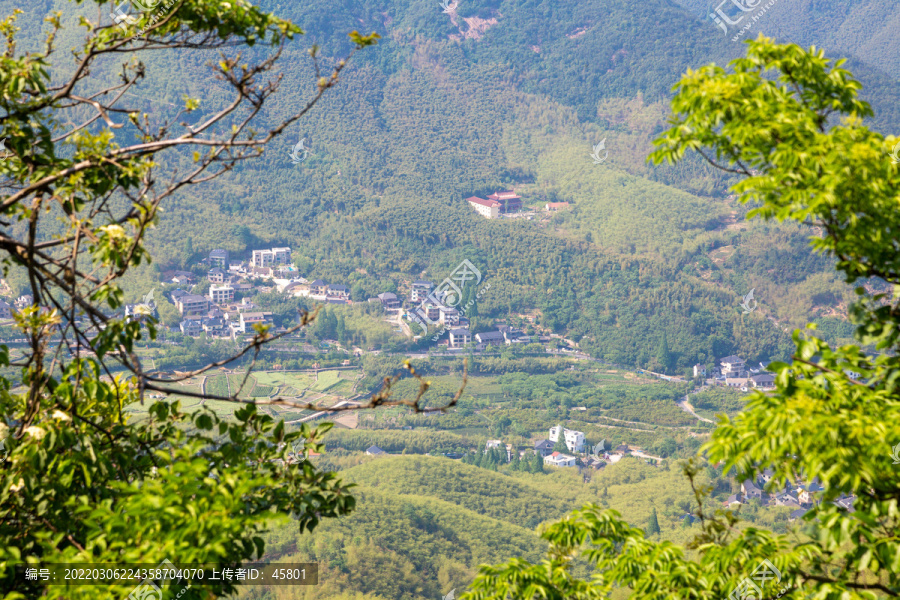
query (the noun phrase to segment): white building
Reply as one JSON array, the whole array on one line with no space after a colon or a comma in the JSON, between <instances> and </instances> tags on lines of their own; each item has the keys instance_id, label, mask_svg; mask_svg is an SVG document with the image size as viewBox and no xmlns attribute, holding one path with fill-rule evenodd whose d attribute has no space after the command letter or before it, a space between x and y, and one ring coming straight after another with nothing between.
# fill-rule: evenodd
<instances>
[{"instance_id":1,"label":"white building","mask_svg":"<svg viewBox=\"0 0 900 600\"><path fill-rule=\"evenodd\" d=\"M443 325L447 326L452 325L459 325L460 317L458 310L452 307L441 306L439 310L439 322Z\"/></svg>"},{"instance_id":2,"label":"white building","mask_svg":"<svg viewBox=\"0 0 900 600\"><path fill-rule=\"evenodd\" d=\"M551 427L549 431L549 440L554 443L558 442L561 430L567 448L572 452L581 453L584 449L584 436L583 432L565 429L558 425L557 426Z\"/></svg>"},{"instance_id":3,"label":"white building","mask_svg":"<svg viewBox=\"0 0 900 600\"><path fill-rule=\"evenodd\" d=\"M472 342L470 330L465 328L459 328L457 329L451 329L449 333L449 347L454 348L461 348Z\"/></svg>"},{"instance_id":4,"label":"white building","mask_svg":"<svg viewBox=\"0 0 900 600\"><path fill-rule=\"evenodd\" d=\"M693 365L693 377L705 377L707 373L705 365L699 364Z\"/></svg>"},{"instance_id":5,"label":"white building","mask_svg":"<svg viewBox=\"0 0 900 600\"><path fill-rule=\"evenodd\" d=\"M410 302L417 303L424 301L433 287L433 282L422 280L412 281L410 293Z\"/></svg>"},{"instance_id":6,"label":"white building","mask_svg":"<svg viewBox=\"0 0 900 600\"><path fill-rule=\"evenodd\" d=\"M272 324L271 313L263 312L245 312L240 314L238 327L238 331L242 333L248 333L253 331L253 325L258 323L261 324Z\"/></svg>"},{"instance_id":7,"label":"white building","mask_svg":"<svg viewBox=\"0 0 900 600\"><path fill-rule=\"evenodd\" d=\"M257 250L252 250L252 266L260 268L270 267L274 265L283 265L290 264L291 258L291 250L288 246L281 248L276 248Z\"/></svg>"},{"instance_id":8,"label":"white building","mask_svg":"<svg viewBox=\"0 0 900 600\"><path fill-rule=\"evenodd\" d=\"M739 357L734 355L723 358L720 362L722 375L726 377L740 377L745 370L745 360Z\"/></svg>"},{"instance_id":9,"label":"white building","mask_svg":"<svg viewBox=\"0 0 900 600\"><path fill-rule=\"evenodd\" d=\"M499 210L502 205L497 200L484 199L473 196L467 199L467 202L482 216L489 219L494 219L499 218Z\"/></svg>"},{"instance_id":10,"label":"white building","mask_svg":"<svg viewBox=\"0 0 900 600\"><path fill-rule=\"evenodd\" d=\"M554 452L554 453L544 458L544 463L556 467L567 467L576 466L576 457Z\"/></svg>"},{"instance_id":11,"label":"white building","mask_svg":"<svg viewBox=\"0 0 900 600\"><path fill-rule=\"evenodd\" d=\"M211 285L209 289L209 297L210 301L216 304L225 304L233 301L235 292L234 288L228 285Z\"/></svg>"}]
</instances>

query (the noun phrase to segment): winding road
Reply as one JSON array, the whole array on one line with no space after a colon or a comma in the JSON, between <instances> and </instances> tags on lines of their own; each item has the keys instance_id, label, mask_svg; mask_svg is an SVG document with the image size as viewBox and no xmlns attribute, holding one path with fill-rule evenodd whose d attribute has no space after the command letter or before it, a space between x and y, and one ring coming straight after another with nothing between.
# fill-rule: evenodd
<instances>
[{"instance_id":1,"label":"winding road","mask_svg":"<svg viewBox=\"0 0 900 600\"><path fill-rule=\"evenodd\" d=\"M689 401L689 393L683 399L677 402L677 405L684 411L692 415L699 420L708 423L713 423L715 422L706 418L702 417L695 412L692 406Z\"/></svg>"}]
</instances>

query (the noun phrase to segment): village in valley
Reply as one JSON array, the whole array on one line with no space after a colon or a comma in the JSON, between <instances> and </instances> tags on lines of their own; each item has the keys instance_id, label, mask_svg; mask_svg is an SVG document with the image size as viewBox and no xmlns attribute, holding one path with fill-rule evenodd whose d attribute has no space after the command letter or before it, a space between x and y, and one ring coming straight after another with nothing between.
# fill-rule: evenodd
<instances>
[{"instance_id":1,"label":"village in valley","mask_svg":"<svg viewBox=\"0 0 900 600\"><path fill-rule=\"evenodd\" d=\"M499 349L514 348L529 355L560 356L576 361L603 362L582 352L577 343L542 327L532 315L521 315L516 328L504 320L479 320L479 330L474 331L467 310L479 297L471 294L464 304L462 285L455 285L451 277L437 283L423 278L402 281L394 291L384 291L371 297L362 297L343 282L331 282L298 272L289 246L246 250L243 259L222 248L212 250L189 270L172 270L161 273L164 295L176 309L180 320L170 331L193 339L247 341L257 325L268 325L277 333L285 332L290 323L277 324L259 294L275 294L285 299L306 299L306 305L337 307L359 304L377 308L366 312L367 317L388 322L396 336L440 356L496 355ZM486 441L483 452L501 457L501 462L538 461L545 468L574 468L587 480L591 473L630 456L657 467L665 459L626 442L607 448L605 439L592 447L585 441L585 432L556 425L527 447L493 439ZM258 373L251 377L250 398L263 394L278 395L290 390L303 400L310 399L332 406L361 403L366 393L356 388L362 374L322 370L316 362L310 371ZM739 356L731 355L717 359L714 364L698 364L682 376L637 369L632 376L682 384L692 384L701 390L718 387L744 392L773 390L776 378L760 363L754 365ZM764 492L772 476L767 470L755 481L740 482L740 490L723 502L727 508L749 503L792 508L791 520L803 515L817 500L822 489L816 480L789 482L776 492ZM485 219L533 217L535 212L522 212L522 198L512 190L496 192L484 198L471 196L465 201ZM226 370L185 384L206 391L234 392L235 373ZM366 353L379 354L380 349L361 347L344 348L337 340L321 340L332 351L348 355L336 369L357 369L358 359ZM159 318L151 293L140 302L124 305L124 317L129 320L141 320L149 313ZM0 299L0 320L11 320L14 312L34 304L26 293L10 303ZM297 411L292 423L308 422L332 416L328 411ZM355 413L334 419L342 427L354 428L358 425ZM568 202L544 204L545 214L568 209ZM364 452L371 456L389 454L374 444ZM838 499L838 505L852 511L853 497ZM708 424L713 422L694 413L685 399L682 409ZM478 272L479 293L490 290L490 283L482 283ZM338 393L335 386L344 383L353 393ZM469 264L468 274L470 283L475 279ZM444 456L457 459L463 456L451 453ZM575 407L572 411L586 411L585 407Z\"/></svg>"}]
</instances>

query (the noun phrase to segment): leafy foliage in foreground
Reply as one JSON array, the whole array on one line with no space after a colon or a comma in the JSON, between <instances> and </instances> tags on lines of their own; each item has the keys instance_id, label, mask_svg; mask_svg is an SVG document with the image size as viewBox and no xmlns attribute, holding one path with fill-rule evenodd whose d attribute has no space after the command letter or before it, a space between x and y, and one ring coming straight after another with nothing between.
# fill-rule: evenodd
<instances>
[{"instance_id":1,"label":"leafy foliage in foreground","mask_svg":"<svg viewBox=\"0 0 900 600\"><path fill-rule=\"evenodd\" d=\"M323 519L349 513L355 502L334 473L320 471L308 463L284 466L290 443L305 443L314 451L330 425L287 432L284 423L233 397L233 420L224 423L207 406L188 415L177 402L151 402L147 418L131 419L129 411L152 391L166 392L165 380L143 368L135 347L142 340L155 338L157 322L146 302L127 320L114 315L125 301L119 282L128 270L150 261L142 241L164 201L177 189L211 179L259 153L260 146L305 113L337 79L338 68L316 82L316 91L297 115L263 134L249 125L279 85L268 78L283 43L303 31L245 1L182 0L167 13L146 12L119 27L101 21L112 2L95 1L96 12L76 24L84 36L71 54L56 51L57 36L65 29L61 13L48 15L46 42L31 52L16 49L15 13L0 23L5 49L0 61L0 135L9 151L0 163L0 250L4 275L14 266L24 273L34 304L14 313L15 324L28 344L11 360L9 348L0 345L0 367L14 369L14 375L0 380L0 597L12 600L56 595L50 580L24 578L22 569L51 563L153 565L168 559L176 563L213 563L235 567L264 554L263 532L276 523L293 523L301 531L311 530ZM160 125L118 102L147 72L137 60L121 65L120 77L108 85L89 76L96 64L147 47L163 53L185 48L216 49L225 45L265 44L274 55L256 63L224 58L215 66L220 82L231 91L232 107L187 130L184 123ZM121 580L113 584L71 586L63 592L68 599L125 598L137 582ZM160 173L153 157L161 151L195 149L188 173ZM236 582L224 580L210 586L184 589L181 600L204 600L233 594ZM256 329L256 348L273 338L265 327ZM350 36L357 49L373 44L376 37ZM198 101L185 97L181 114L193 113ZM218 124L227 133L217 136L206 130ZM179 590L165 583L167 599ZM69 71L55 68L70 57Z\"/></svg>"}]
</instances>

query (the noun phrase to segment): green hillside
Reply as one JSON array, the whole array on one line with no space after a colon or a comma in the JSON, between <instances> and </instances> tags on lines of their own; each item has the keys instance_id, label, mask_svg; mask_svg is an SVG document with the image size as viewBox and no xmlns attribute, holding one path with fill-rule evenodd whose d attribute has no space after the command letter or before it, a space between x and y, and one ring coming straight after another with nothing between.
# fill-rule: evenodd
<instances>
[{"instance_id":1,"label":"green hillside","mask_svg":"<svg viewBox=\"0 0 900 600\"><path fill-rule=\"evenodd\" d=\"M729 58L741 49L722 46L711 23L672 3L656 0L637 5L621 0L599 5L568 0L552 4L482 0L461 3L456 15L443 14L437 3L344 0L340 3L262 3L306 28L307 35L292 42L280 60L285 79L262 121L283 117L311 97L314 75L307 48L320 43L325 69L348 50L347 30L381 33L382 43L354 58L337 86L300 124L269 145L265 155L212 182L189 189L168 204L150 239L154 262L125 288L137 291L152 286L160 269L181 268L219 246L239 254L268 243L290 245L301 274L347 284L362 298L396 288L400 281L423 276L439 281L465 258L476 264L492 287L478 304L479 325L535 308L548 330L567 333L593 354L617 363L681 373L691 365L736 352L758 362L785 357L790 345L784 329L817 319L827 339L846 339L843 321L851 290L834 277L831 259L814 256L807 246L808 231L784 225L742 224L747 209L726 198L728 180L695 156L676 168L645 165L651 139L664 128L671 87L685 69ZM200 99L201 109L178 119L189 124L201 121L228 102L219 84L206 76L204 65L215 53L181 50L171 65L146 52L147 76L129 100L157 120L174 117L185 93ZM488 221L474 215L462 198L514 185L532 207L552 200L572 202L572 211L547 218ZM900 121L890 111L899 88L875 71L863 69L859 74L886 126ZM311 148L307 162L293 166L286 156L301 137ZM39 40L35 15L21 16L26 46ZM610 153L608 162L595 166L588 154L603 139ZM760 310L744 316L737 305L754 288ZM74 14L67 8L63 39L75 39ZM165 166L185 168L188 158L171 152ZM94 75L99 82L113 77L113 63ZM670 349L665 361L657 360L664 336ZM44 9L66 5L46 0Z\"/></svg>"},{"instance_id":2,"label":"green hillside","mask_svg":"<svg viewBox=\"0 0 900 600\"><path fill-rule=\"evenodd\" d=\"M297 535L291 524L267 535L267 558L284 562L315 561L319 563L319 586L272 588L273 599L377 598L407 600L442 597L452 589L460 590L470 582L479 564L518 556L535 561L545 549L534 530L541 523L554 521L590 501L617 510L633 525L644 527L653 508L657 510L661 538L683 543L700 529L683 525L681 518L692 505L692 494L687 480L677 468L647 466L643 461L629 457L596 473L587 484L574 470L564 469L541 475L495 472L443 458L415 456L361 457L361 463L341 471L342 479L356 484L357 509L347 518L323 521L314 534ZM786 524L783 508L753 514L754 524L783 529ZM714 486L717 497L730 492L730 484L712 472L712 480L706 472L697 480Z\"/></svg>"}]
</instances>

